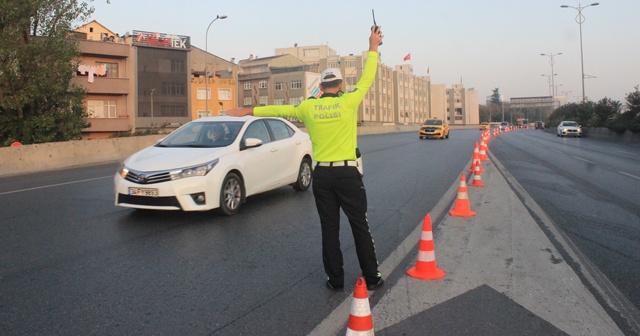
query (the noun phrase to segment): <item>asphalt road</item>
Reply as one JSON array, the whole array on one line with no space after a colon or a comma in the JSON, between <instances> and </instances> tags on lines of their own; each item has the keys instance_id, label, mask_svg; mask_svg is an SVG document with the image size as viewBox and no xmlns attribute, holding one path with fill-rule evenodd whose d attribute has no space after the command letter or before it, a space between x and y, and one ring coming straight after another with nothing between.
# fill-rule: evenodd
<instances>
[{"instance_id":1,"label":"asphalt road","mask_svg":"<svg viewBox=\"0 0 640 336\"><path fill-rule=\"evenodd\" d=\"M53 334L205 334L218 335L307 334L350 295L326 291L320 253L320 229L311 191L297 193L288 187L249 198L237 216L225 217L212 212L196 213L142 211L114 207L112 178L117 163L0 179L0 305L0 335ZM632 194L639 184L638 148L576 139L561 139L545 132L523 131L500 135L491 145L492 152L581 248L588 250L593 261L637 307L637 268L639 201ZM449 140L419 140L416 133L402 133L360 136L359 140L364 159L370 223L380 261L385 260L407 236L468 167L478 130L453 130ZM342 237L347 282L354 282L360 274L348 226L343 224ZM398 274L385 274L391 285ZM371 296L372 306L380 298Z\"/></svg>"},{"instance_id":2,"label":"asphalt road","mask_svg":"<svg viewBox=\"0 0 640 336\"><path fill-rule=\"evenodd\" d=\"M117 163L0 179L0 207L3 217L0 233L0 334L9 334L278 334L286 330L293 334L306 334L349 295L325 290L320 249L320 228L311 191L297 192L287 187L250 198L237 216L225 217L212 212L196 213L138 211L113 206L113 177ZM360 143L364 159L370 223L380 261L384 260L408 234L451 185L468 162L480 133L476 130L462 130L452 133L449 140L421 140L413 133L361 136ZM347 282L353 282L360 275L350 232L345 224L342 239Z\"/></svg>"},{"instance_id":3,"label":"asphalt road","mask_svg":"<svg viewBox=\"0 0 640 336\"><path fill-rule=\"evenodd\" d=\"M559 138L553 133L529 130L503 134L491 143L491 151L545 212L591 263L592 269L588 270L604 293L601 297L601 303L613 302L615 307L608 312L616 316L621 310L623 315L639 317L640 299L640 228L640 199L637 195L640 188L640 146L625 145L592 140L587 138ZM618 322L625 323L623 319L617 318Z\"/></svg>"}]
</instances>

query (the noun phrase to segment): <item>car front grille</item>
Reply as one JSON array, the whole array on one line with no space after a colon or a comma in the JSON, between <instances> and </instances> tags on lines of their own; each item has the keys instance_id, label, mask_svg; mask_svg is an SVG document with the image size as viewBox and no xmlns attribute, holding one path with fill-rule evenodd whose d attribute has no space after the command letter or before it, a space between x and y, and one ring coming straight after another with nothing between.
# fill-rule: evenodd
<instances>
[{"instance_id":1,"label":"car front grille","mask_svg":"<svg viewBox=\"0 0 640 336\"><path fill-rule=\"evenodd\" d=\"M154 206L169 206L173 207L182 208L181 207L176 197L172 196L164 197L157 197L135 196L123 194L118 194L118 198L117 203L120 204L124 203L129 204L135 205Z\"/></svg>"},{"instance_id":2,"label":"car front grille","mask_svg":"<svg viewBox=\"0 0 640 336\"><path fill-rule=\"evenodd\" d=\"M168 171L160 172L156 172L148 173L138 172L130 170L127 174L125 178L128 181L138 184L152 184L170 181L171 179L170 173Z\"/></svg>"}]
</instances>

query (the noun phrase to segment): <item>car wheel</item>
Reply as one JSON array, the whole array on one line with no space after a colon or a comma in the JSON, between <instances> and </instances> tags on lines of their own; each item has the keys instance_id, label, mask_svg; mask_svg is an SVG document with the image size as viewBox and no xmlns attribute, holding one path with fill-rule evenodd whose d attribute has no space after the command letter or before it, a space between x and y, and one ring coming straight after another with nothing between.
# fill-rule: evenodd
<instances>
[{"instance_id":1,"label":"car wheel","mask_svg":"<svg viewBox=\"0 0 640 336\"><path fill-rule=\"evenodd\" d=\"M446 139L449 139L449 135L451 134L447 133L446 135Z\"/></svg>"},{"instance_id":2,"label":"car wheel","mask_svg":"<svg viewBox=\"0 0 640 336\"><path fill-rule=\"evenodd\" d=\"M302 161L300 165L297 181L292 185L295 190L300 191L305 191L310 187L311 183L312 175L311 160L305 157Z\"/></svg>"},{"instance_id":3,"label":"car wheel","mask_svg":"<svg viewBox=\"0 0 640 336\"><path fill-rule=\"evenodd\" d=\"M419 136L419 139L422 140L424 138L421 136Z\"/></svg>"},{"instance_id":4,"label":"car wheel","mask_svg":"<svg viewBox=\"0 0 640 336\"><path fill-rule=\"evenodd\" d=\"M560 134L557 134L557 137L560 137Z\"/></svg>"},{"instance_id":5,"label":"car wheel","mask_svg":"<svg viewBox=\"0 0 640 336\"><path fill-rule=\"evenodd\" d=\"M238 175L234 173L229 173L223 181L222 186L220 193L220 205L219 209L222 214L229 216L236 214L239 210L242 202L243 196L243 189L242 181Z\"/></svg>"}]
</instances>

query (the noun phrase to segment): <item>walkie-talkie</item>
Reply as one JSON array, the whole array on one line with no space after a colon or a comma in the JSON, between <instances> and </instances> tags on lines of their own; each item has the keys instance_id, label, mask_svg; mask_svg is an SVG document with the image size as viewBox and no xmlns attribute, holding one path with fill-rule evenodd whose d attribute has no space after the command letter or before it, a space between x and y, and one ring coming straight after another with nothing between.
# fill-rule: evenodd
<instances>
[{"instance_id":1,"label":"walkie-talkie","mask_svg":"<svg viewBox=\"0 0 640 336\"><path fill-rule=\"evenodd\" d=\"M372 9L373 22L375 27L376 32L377 32L379 27L378 26L376 23L374 9ZM381 45L382 45L382 41L378 44Z\"/></svg>"}]
</instances>

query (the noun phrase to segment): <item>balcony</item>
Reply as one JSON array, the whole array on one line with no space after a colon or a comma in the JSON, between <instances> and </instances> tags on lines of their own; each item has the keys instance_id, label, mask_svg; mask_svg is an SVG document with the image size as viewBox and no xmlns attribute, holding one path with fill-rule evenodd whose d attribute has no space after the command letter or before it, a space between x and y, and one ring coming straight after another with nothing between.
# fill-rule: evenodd
<instances>
[{"instance_id":1,"label":"balcony","mask_svg":"<svg viewBox=\"0 0 640 336\"><path fill-rule=\"evenodd\" d=\"M249 73L241 74L243 73L238 74L238 79L239 81L243 81L259 79L265 79L269 78L271 73L269 72L262 72L260 73Z\"/></svg>"},{"instance_id":2,"label":"balcony","mask_svg":"<svg viewBox=\"0 0 640 336\"><path fill-rule=\"evenodd\" d=\"M79 48L81 53L86 56L92 55L95 56L99 56L111 58L129 58L130 46L129 44L109 42L98 41L84 40L79 40Z\"/></svg>"},{"instance_id":3,"label":"balcony","mask_svg":"<svg viewBox=\"0 0 640 336\"><path fill-rule=\"evenodd\" d=\"M133 127L133 125L129 125L130 118L123 116L125 117L113 118L87 118L87 122L91 123L91 126L82 130L82 132L122 132L131 130Z\"/></svg>"},{"instance_id":4,"label":"balcony","mask_svg":"<svg viewBox=\"0 0 640 336\"><path fill-rule=\"evenodd\" d=\"M89 82L89 76L76 76L72 78L72 83L80 86L84 88L88 93L93 94L106 94L125 95L129 93L129 78L115 78L101 77L95 76L93 84Z\"/></svg>"}]
</instances>

